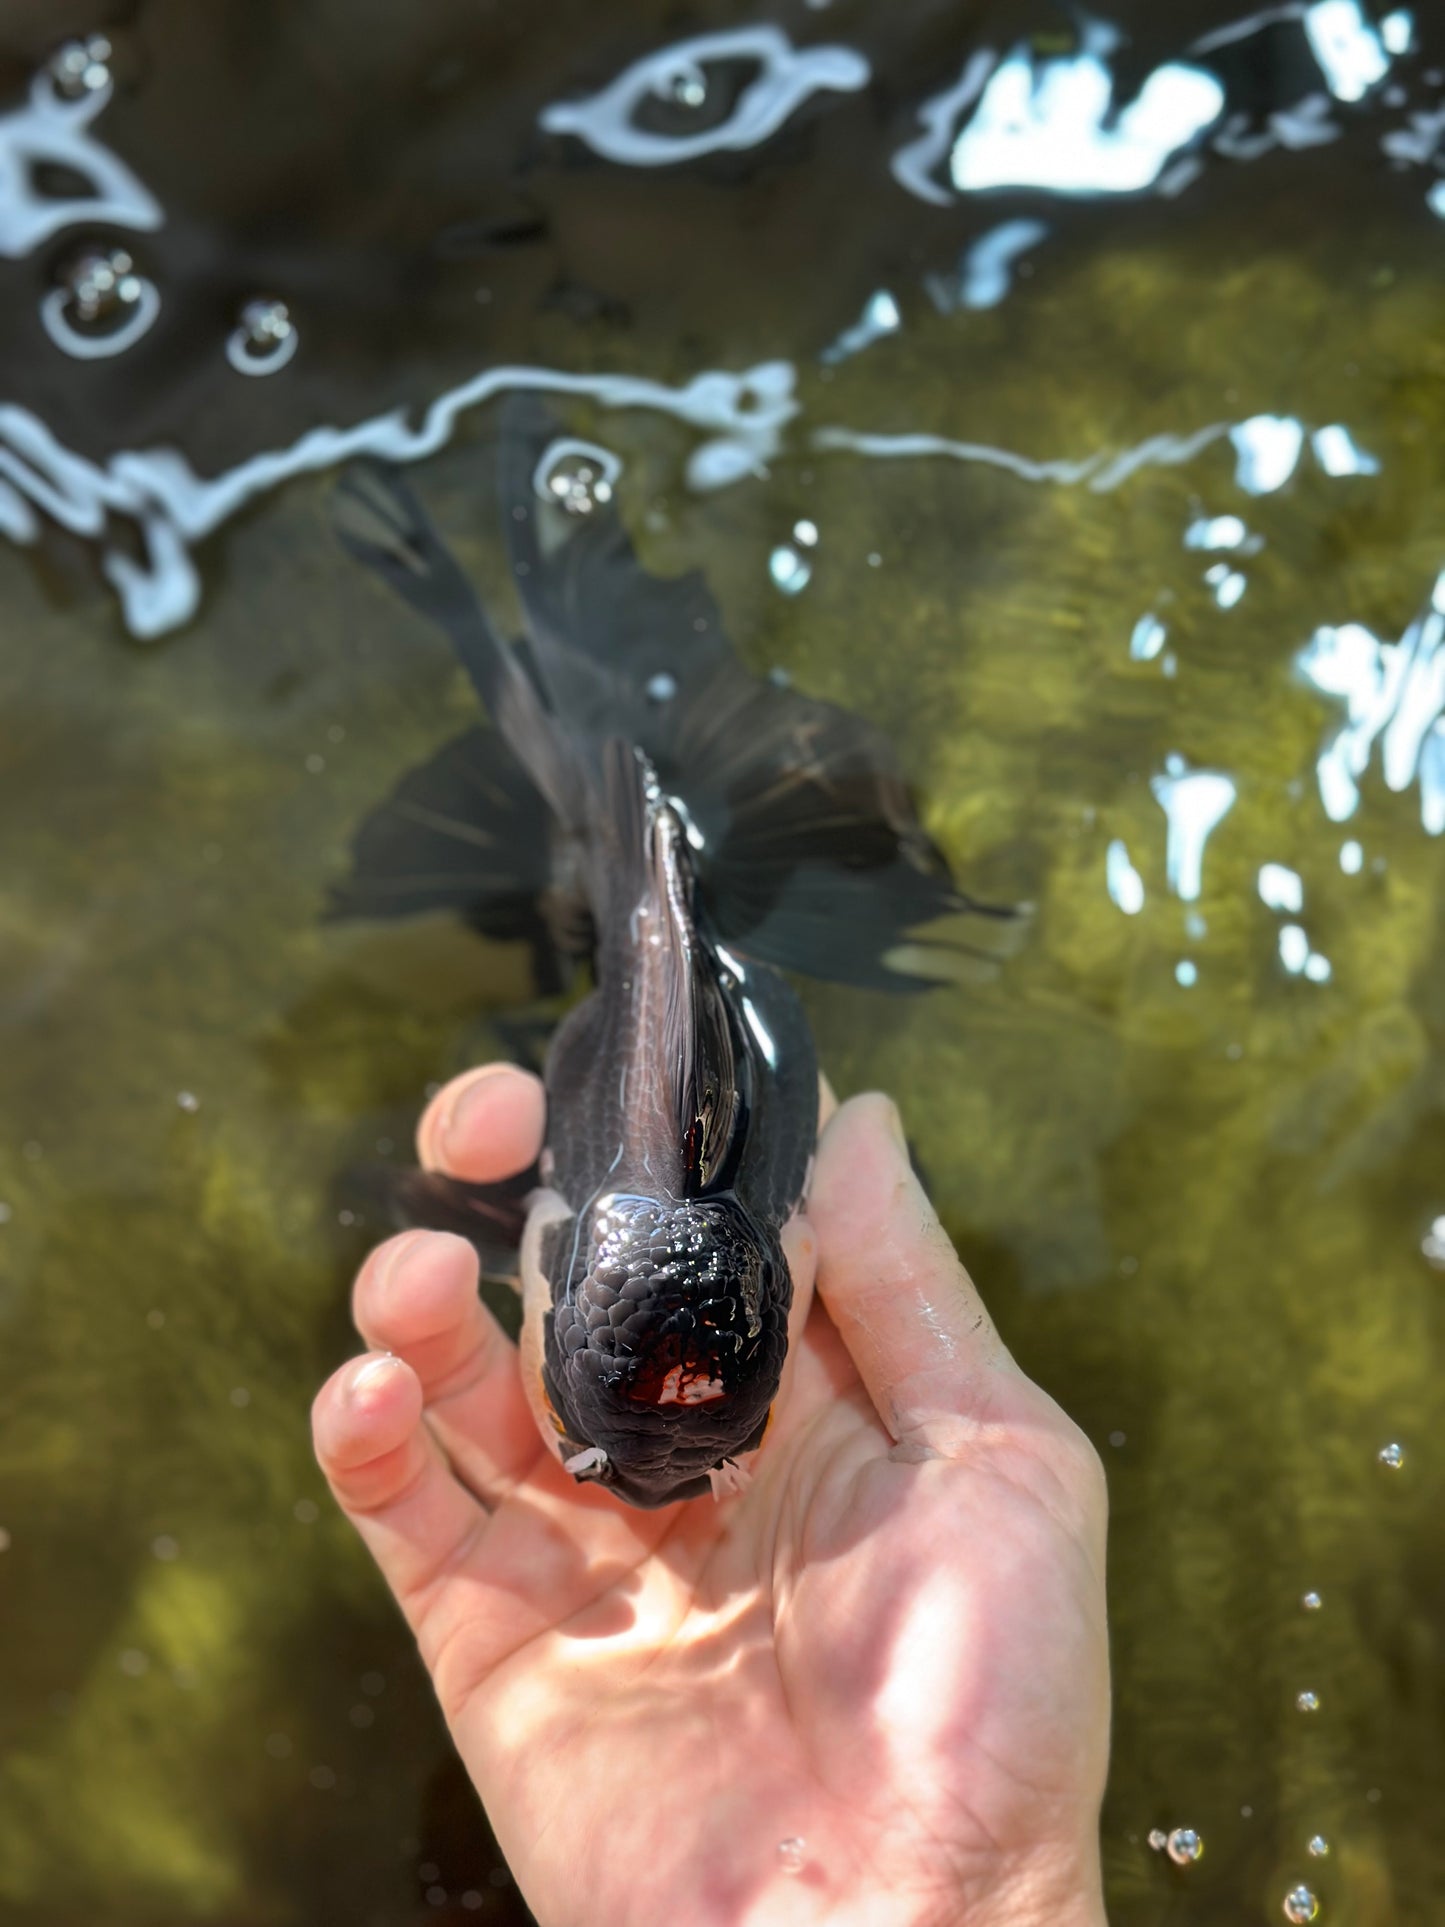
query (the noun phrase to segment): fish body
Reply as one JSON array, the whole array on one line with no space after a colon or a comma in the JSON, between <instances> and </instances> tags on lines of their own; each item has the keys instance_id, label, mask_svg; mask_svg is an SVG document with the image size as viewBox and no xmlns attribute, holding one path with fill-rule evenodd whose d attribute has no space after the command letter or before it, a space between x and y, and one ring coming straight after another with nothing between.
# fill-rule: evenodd
<instances>
[{"instance_id":1,"label":"fish body","mask_svg":"<svg viewBox=\"0 0 1445 1927\"><path fill-rule=\"evenodd\" d=\"M810 1034L794 992L775 971L731 957L710 939L700 918L692 857L681 818L662 793L646 756L613 739L604 843L621 833L611 864L594 855L586 873L605 882L594 901L596 987L560 1027L547 1056L548 1138L534 1210L541 1233L524 1241L523 1287L530 1329L540 1334L528 1379L541 1425L553 1433L562 1462L644 1507L695 1495L760 1442L784 1361L792 1286L778 1233L800 1201L816 1128L816 1070Z\"/></svg>"},{"instance_id":2,"label":"fish body","mask_svg":"<svg viewBox=\"0 0 1445 1927\"><path fill-rule=\"evenodd\" d=\"M499 483L501 522L527 625L521 644L500 639L472 587L409 488L385 470L354 472L338 491L337 524L344 543L450 637L491 718L407 777L358 834L353 873L336 897L340 914L392 915L445 904L487 933L530 941L541 986L557 989L586 957L594 986L557 1029L546 1055L547 1129L540 1166L525 1183L491 1188L413 1172L398 1187L403 1216L467 1231L487 1257L516 1241L524 1305L522 1366L541 1432L568 1471L642 1507L727 1488L762 1437L784 1362L792 1287L780 1232L802 1200L816 1135L817 1061L803 1008L778 964L874 985L911 986L889 956L921 956L914 926L970 905L922 828L879 734L846 712L751 677L736 659L699 577L654 578L641 569L614 509L595 508L578 526L536 487L555 430L537 403L519 403L504 422Z\"/></svg>"}]
</instances>

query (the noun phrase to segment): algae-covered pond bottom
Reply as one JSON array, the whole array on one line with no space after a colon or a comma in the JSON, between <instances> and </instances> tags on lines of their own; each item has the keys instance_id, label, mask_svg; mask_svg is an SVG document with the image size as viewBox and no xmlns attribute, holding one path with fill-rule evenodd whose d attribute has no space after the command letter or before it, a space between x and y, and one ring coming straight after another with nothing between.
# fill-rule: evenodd
<instances>
[{"instance_id":1,"label":"algae-covered pond bottom","mask_svg":"<svg viewBox=\"0 0 1445 1927\"><path fill-rule=\"evenodd\" d=\"M979 896L1033 905L1011 955L917 999L802 986L834 1085L895 1091L944 1218L1017 1356L1094 1438L1109 1470L1115 1737L1103 1843L1114 1925L1271 1920L1302 1881L1331 1925L1425 1927L1445 1910L1445 1560L1440 1373L1445 1315L1445 842L1445 220L1445 27L1434 9L1119 7L1104 25L1029 6L615 6L254 9L142 0L101 20L66 3L0 20L0 151L32 156L0 193L0 925L0 1913L21 1927L525 1918L449 1749L409 1639L310 1461L311 1392L350 1346L346 1286L371 1234L338 1199L338 1176L364 1158L403 1158L427 1087L506 1042L528 990L525 956L434 919L382 928L322 921L352 831L394 780L472 718L472 697L443 643L371 594L328 526L337 430L404 460L483 581L498 565L483 504L498 390L539 370L567 427L619 459L618 499L649 568L704 568L744 658L883 726L959 879ZM255 298L285 301L295 352L258 380L225 352ZM145 287L88 321L77 253L123 246ZM1176 1867L1149 1832L1196 1828L1203 1857ZM59 41L105 28L108 46L46 71Z\"/></svg>"}]
</instances>

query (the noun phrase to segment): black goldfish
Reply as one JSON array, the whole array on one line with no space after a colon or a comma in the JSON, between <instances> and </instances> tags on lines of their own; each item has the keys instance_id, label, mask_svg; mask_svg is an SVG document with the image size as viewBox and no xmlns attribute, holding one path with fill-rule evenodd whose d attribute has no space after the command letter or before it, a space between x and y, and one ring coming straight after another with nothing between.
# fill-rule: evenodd
<instances>
[{"instance_id":1,"label":"black goldfish","mask_svg":"<svg viewBox=\"0 0 1445 1927\"><path fill-rule=\"evenodd\" d=\"M555 429L537 402L505 410L500 459L500 518L527 629L522 643L506 643L411 490L392 471L355 470L337 490L337 527L348 548L449 636L490 717L405 778L357 836L354 872L335 899L341 914L391 916L445 905L488 934L529 940L543 987L560 988L572 960L590 956L594 987L555 1031L546 1056L547 1140L538 1168L514 1185L476 1186L415 1171L398 1188L408 1220L463 1229L487 1252L519 1238L525 1379L542 1432L566 1469L644 1507L732 1487L739 1458L760 1445L784 1361L792 1283L778 1234L803 1199L816 1134L817 1070L809 1023L779 965L862 985L904 987L928 982L915 925L976 906L956 890L876 729L841 709L752 676L739 664L700 576L656 579L641 568L613 505L570 514L537 485Z\"/></svg>"}]
</instances>

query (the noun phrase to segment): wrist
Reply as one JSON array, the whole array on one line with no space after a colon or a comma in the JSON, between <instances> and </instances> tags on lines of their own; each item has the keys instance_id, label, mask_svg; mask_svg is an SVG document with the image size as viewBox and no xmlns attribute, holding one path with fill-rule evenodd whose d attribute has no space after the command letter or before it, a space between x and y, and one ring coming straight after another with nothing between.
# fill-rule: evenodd
<instances>
[{"instance_id":1,"label":"wrist","mask_svg":"<svg viewBox=\"0 0 1445 1927\"><path fill-rule=\"evenodd\" d=\"M1102 1873L1096 1840L1073 1851L1039 1849L971 1900L961 1895L956 1913L937 1916L927 1927L969 1927L1108 1927L1102 1892Z\"/></svg>"}]
</instances>

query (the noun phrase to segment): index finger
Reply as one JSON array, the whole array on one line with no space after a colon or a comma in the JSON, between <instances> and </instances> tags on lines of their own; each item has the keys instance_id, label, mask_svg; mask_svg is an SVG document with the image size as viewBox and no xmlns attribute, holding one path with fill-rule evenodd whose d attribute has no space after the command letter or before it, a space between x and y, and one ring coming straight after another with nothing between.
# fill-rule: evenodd
<instances>
[{"instance_id":1,"label":"index finger","mask_svg":"<svg viewBox=\"0 0 1445 1927\"><path fill-rule=\"evenodd\" d=\"M821 1138L808 1214L818 1237L817 1289L859 1372L882 1423L894 1440L947 1454L991 1414L1001 1387L1018 1383L1020 1374L910 1165L898 1113L888 1098L872 1094L850 1100L840 1108Z\"/></svg>"}]
</instances>

